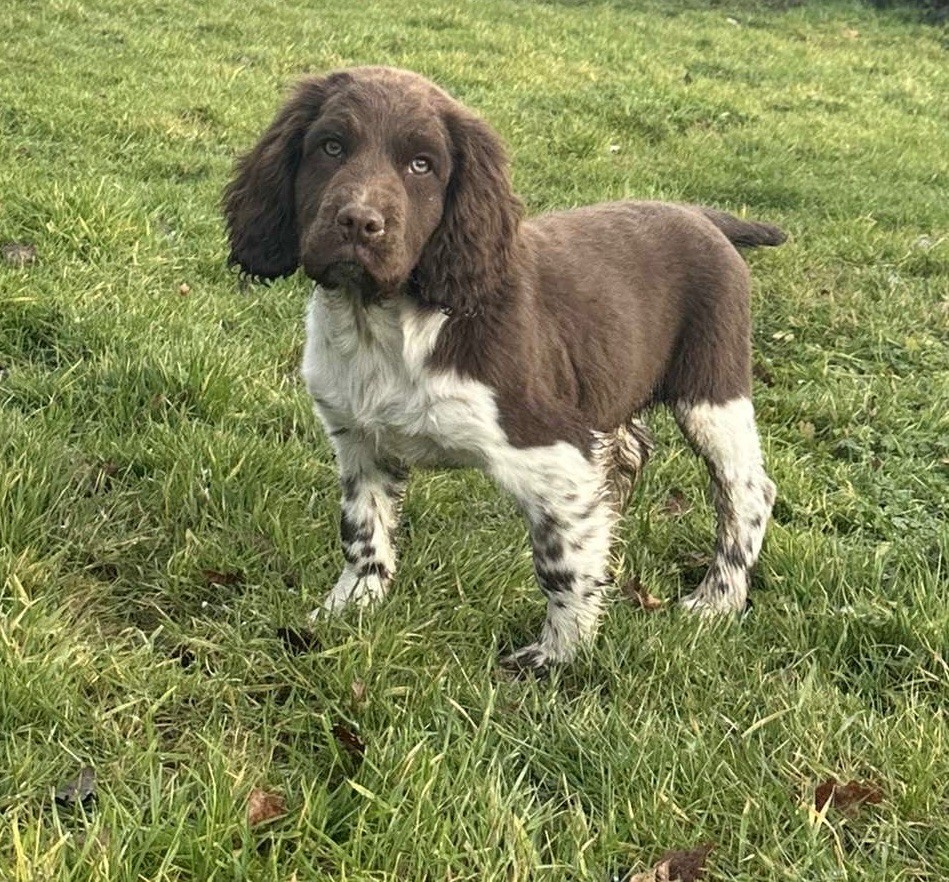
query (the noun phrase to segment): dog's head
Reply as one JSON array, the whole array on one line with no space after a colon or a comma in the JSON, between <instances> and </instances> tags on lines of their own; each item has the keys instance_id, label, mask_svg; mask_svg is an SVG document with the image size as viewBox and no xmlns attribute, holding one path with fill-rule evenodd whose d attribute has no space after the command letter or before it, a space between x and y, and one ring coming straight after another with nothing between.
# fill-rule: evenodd
<instances>
[{"instance_id":1,"label":"dog's head","mask_svg":"<svg viewBox=\"0 0 949 882\"><path fill-rule=\"evenodd\" d=\"M476 311L483 296L503 283L522 210L511 189L504 149L497 135L487 125L437 87L416 74L388 68L354 68L302 81L256 145L238 160L223 200L231 247L230 262L253 277L272 278L292 274L299 266L322 286L358 292L370 301L408 290L425 301L461 311Z\"/></svg>"}]
</instances>

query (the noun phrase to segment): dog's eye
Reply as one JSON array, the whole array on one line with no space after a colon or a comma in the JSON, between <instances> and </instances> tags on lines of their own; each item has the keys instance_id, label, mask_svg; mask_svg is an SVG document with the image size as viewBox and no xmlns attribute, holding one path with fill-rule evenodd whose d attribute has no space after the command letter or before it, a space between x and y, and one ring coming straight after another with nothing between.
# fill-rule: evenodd
<instances>
[{"instance_id":1,"label":"dog's eye","mask_svg":"<svg viewBox=\"0 0 949 882\"><path fill-rule=\"evenodd\" d=\"M410 164L409 167L410 172L417 175L421 175L429 173L431 170L431 164L430 160L423 156L418 156L413 159Z\"/></svg>"},{"instance_id":2,"label":"dog's eye","mask_svg":"<svg viewBox=\"0 0 949 882\"><path fill-rule=\"evenodd\" d=\"M340 156L343 151L343 147L339 140L333 139L329 139L323 143L322 148L327 155L335 158Z\"/></svg>"}]
</instances>

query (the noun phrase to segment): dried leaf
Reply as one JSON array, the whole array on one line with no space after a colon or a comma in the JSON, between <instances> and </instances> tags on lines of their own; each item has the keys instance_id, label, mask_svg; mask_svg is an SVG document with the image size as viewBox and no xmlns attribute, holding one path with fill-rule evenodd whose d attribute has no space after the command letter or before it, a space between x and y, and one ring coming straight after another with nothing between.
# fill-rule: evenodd
<instances>
[{"instance_id":1,"label":"dried leaf","mask_svg":"<svg viewBox=\"0 0 949 882\"><path fill-rule=\"evenodd\" d=\"M638 576L632 575L622 587L622 594L644 611L653 612L663 607L663 601L653 596L643 584Z\"/></svg>"},{"instance_id":2,"label":"dried leaf","mask_svg":"<svg viewBox=\"0 0 949 882\"><path fill-rule=\"evenodd\" d=\"M333 725L331 731L338 744L348 753L360 760L364 757L366 746L364 742L353 732L342 724L338 723Z\"/></svg>"},{"instance_id":3,"label":"dried leaf","mask_svg":"<svg viewBox=\"0 0 949 882\"><path fill-rule=\"evenodd\" d=\"M673 488L668 494L662 505L662 509L665 514L671 517L679 517L686 514L691 510L692 506L689 500L681 490L677 488Z\"/></svg>"},{"instance_id":4,"label":"dried leaf","mask_svg":"<svg viewBox=\"0 0 949 882\"><path fill-rule=\"evenodd\" d=\"M705 843L690 850L674 850L666 853L660 861L659 866L666 864L668 868L669 879L684 882L695 882L703 877L705 862L709 854L714 847L714 843Z\"/></svg>"},{"instance_id":5,"label":"dried leaf","mask_svg":"<svg viewBox=\"0 0 949 882\"><path fill-rule=\"evenodd\" d=\"M180 296L185 296L189 294L191 290L190 286L184 282L180 284L178 291Z\"/></svg>"},{"instance_id":6,"label":"dried leaf","mask_svg":"<svg viewBox=\"0 0 949 882\"><path fill-rule=\"evenodd\" d=\"M287 627L277 628L277 635L284 645L285 649L292 655L299 655L315 651L320 651L321 647L319 641L313 633L308 631L301 631Z\"/></svg>"},{"instance_id":7,"label":"dried leaf","mask_svg":"<svg viewBox=\"0 0 949 882\"><path fill-rule=\"evenodd\" d=\"M651 870L623 877L624 882L696 882L704 877L704 865L708 855L715 845L711 843L706 843L689 850L673 850L666 852Z\"/></svg>"},{"instance_id":8,"label":"dried leaf","mask_svg":"<svg viewBox=\"0 0 949 882\"><path fill-rule=\"evenodd\" d=\"M96 774L92 767L86 766L81 768L77 777L56 790L55 795L55 802L62 806L71 807L77 804L88 805L96 799Z\"/></svg>"},{"instance_id":9,"label":"dried leaf","mask_svg":"<svg viewBox=\"0 0 949 882\"><path fill-rule=\"evenodd\" d=\"M877 804L882 802L882 793L874 786L854 781L844 784L840 784L833 778L828 778L817 787L815 793L815 807L818 811L822 811L828 803L835 808L845 814L854 815L864 803Z\"/></svg>"},{"instance_id":10,"label":"dried leaf","mask_svg":"<svg viewBox=\"0 0 949 882\"><path fill-rule=\"evenodd\" d=\"M248 797L247 806L247 822L249 827L255 827L282 816L286 813L285 801L281 795L260 789L253 789Z\"/></svg>"},{"instance_id":11,"label":"dried leaf","mask_svg":"<svg viewBox=\"0 0 949 882\"><path fill-rule=\"evenodd\" d=\"M225 572L210 569L202 571L204 579L208 585L215 585L227 587L233 587L242 584L244 577L242 573L235 571Z\"/></svg>"},{"instance_id":12,"label":"dried leaf","mask_svg":"<svg viewBox=\"0 0 949 882\"><path fill-rule=\"evenodd\" d=\"M0 246L0 255L5 262L17 268L22 268L34 264L37 259L37 251L36 246L28 243L8 242Z\"/></svg>"},{"instance_id":13,"label":"dried leaf","mask_svg":"<svg viewBox=\"0 0 949 882\"><path fill-rule=\"evenodd\" d=\"M171 658L176 659L183 669L188 669L193 665L196 659L193 651L184 644L180 644L173 649L170 654Z\"/></svg>"},{"instance_id":14,"label":"dried leaf","mask_svg":"<svg viewBox=\"0 0 949 882\"><path fill-rule=\"evenodd\" d=\"M355 707L361 707L366 701L366 685L361 679L354 679L351 685L351 692L352 702Z\"/></svg>"},{"instance_id":15,"label":"dried leaf","mask_svg":"<svg viewBox=\"0 0 949 882\"><path fill-rule=\"evenodd\" d=\"M842 34L845 38L850 39L856 39L860 37L859 31L851 28L842 28Z\"/></svg>"},{"instance_id":16,"label":"dried leaf","mask_svg":"<svg viewBox=\"0 0 949 882\"><path fill-rule=\"evenodd\" d=\"M755 378L765 386L770 387L774 385L774 379L773 375L767 367L761 362L755 361L752 367L752 373Z\"/></svg>"}]
</instances>

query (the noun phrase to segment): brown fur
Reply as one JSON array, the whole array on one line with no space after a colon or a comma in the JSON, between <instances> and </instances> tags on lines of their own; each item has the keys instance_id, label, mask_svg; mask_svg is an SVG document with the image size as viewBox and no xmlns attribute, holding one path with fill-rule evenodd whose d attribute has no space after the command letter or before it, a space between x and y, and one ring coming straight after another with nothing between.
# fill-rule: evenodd
<instances>
[{"instance_id":1,"label":"brown fur","mask_svg":"<svg viewBox=\"0 0 949 882\"><path fill-rule=\"evenodd\" d=\"M255 147L239 160L224 199L233 263L252 276L270 278L291 273L302 263L308 275L328 287L348 278L369 299L406 294L449 315L431 359L435 367L453 368L494 388L505 432L513 445L534 446L565 440L589 451L591 430L611 432L651 403L723 402L750 395L749 273L735 246L776 245L785 238L779 229L704 207L625 201L555 213L522 221L522 207L512 191L504 148L494 130L438 88L415 74L386 68L357 68L303 81ZM385 234L357 243L340 220L344 208L358 202L385 218ZM406 168L415 153L432 159L432 173L413 176ZM325 138L339 131L345 157L328 157Z\"/></svg>"}]
</instances>

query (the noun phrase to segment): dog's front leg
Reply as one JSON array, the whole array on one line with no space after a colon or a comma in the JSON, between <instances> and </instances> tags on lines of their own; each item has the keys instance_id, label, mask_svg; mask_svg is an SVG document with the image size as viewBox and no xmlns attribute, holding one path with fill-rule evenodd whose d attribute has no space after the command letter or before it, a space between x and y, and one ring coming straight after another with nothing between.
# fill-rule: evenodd
<instances>
[{"instance_id":1,"label":"dog's front leg","mask_svg":"<svg viewBox=\"0 0 949 882\"><path fill-rule=\"evenodd\" d=\"M591 640L596 632L607 587L610 582L610 556L611 534L617 515L611 500L604 470L572 446L562 443L548 447L531 449L523 461L495 471L495 476L517 495L529 523L535 572L540 589L547 599L547 613L540 639L505 658L502 663L508 668L542 670L550 664L570 662L582 644Z\"/></svg>"},{"instance_id":2,"label":"dog's front leg","mask_svg":"<svg viewBox=\"0 0 949 882\"><path fill-rule=\"evenodd\" d=\"M378 462L369 444L357 437L354 431L334 435L340 471L341 493L340 535L345 564L342 573L320 609L313 612L314 618L325 612L337 613L350 604L365 606L382 599L387 592L395 572L396 562L395 534L398 526L407 477L406 469L391 464Z\"/></svg>"}]
</instances>

